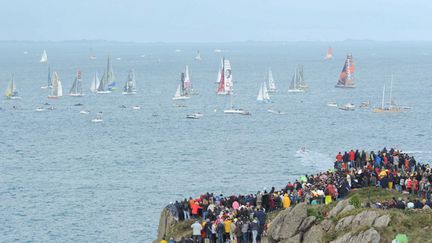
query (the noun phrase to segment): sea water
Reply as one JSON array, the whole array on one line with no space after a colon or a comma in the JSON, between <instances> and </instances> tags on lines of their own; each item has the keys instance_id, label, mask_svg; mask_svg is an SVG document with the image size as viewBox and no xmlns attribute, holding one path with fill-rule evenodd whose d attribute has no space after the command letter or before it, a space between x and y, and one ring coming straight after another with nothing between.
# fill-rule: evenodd
<instances>
[{"instance_id":1,"label":"sea water","mask_svg":"<svg viewBox=\"0 0 432 243\"><path fill-rule=\"evenodd\" d=\"M329 43L300 42L292 43L171 44L148 44L93 42L38 43L6 42L0 43L0 89L6 89L10 74L14 73L17 88L22 99L18 101L1 100L0 108L0 240L4 242L16 241L39 242L149 242L155 238L161 209L170 202L207 192L224 194L253 193L273 186L280 188L301 175L330 169L336 153L353 148L376 150L386 146L412 151L418 161L431 162L432 42L350 42L331 43L335 56L333 60L322 60ZM47 50L51 71L57 71L63 86L63 93L67 94L78 68L82 71L85 96L80 98L64 96L57 100L46 99L50 91L39 87L46 85L48 64L38 63L43 49ZM392 72L394 76L392 96L396 102L412 108L402 113L386 114L373 113L370 108L347 112L325 105L330 101L359 104L370 99L373 107L380 105L383 85L389 90ZM222 56L231 61L235 94L232 99L234 106L251 112L252 116L225 115L222 110L230 106L231 98L217 95L216 77ZM95 72L102 76L109 54L119 89L111 94L90 94L89 86ZM355 65L356 88L347 90L334 88L348 52L352 53ZM190 68L193 86L200 94L186 101L171 101L186 65ZM270 95L274 103L260 104L255 101L260 85L266 79L268 67L272 69L278 92ZM287 88L297 65L303 65L305 79L310 88L307 93L287 94ZM120 93L130 68L135 70L138 93L127 97ZM199 120L185 119L185 115L200 111L205 116ZM36 112L46 101L56 108L52 111ZM103 123L91 123L97 112L103 112ZM269 114L268 109L283 111L285 115ZM193 60L197 50L201 51L202 61ZM96 60L89 60L90 50L97 56ZM140 111L131 110L134 105L142 106ZM88 115L79 114L83 109L91 111ZM300 147L305 147L308 152L299 154ZM186 105L178 108L173 104Z\"/></svg>"}]
</instances>

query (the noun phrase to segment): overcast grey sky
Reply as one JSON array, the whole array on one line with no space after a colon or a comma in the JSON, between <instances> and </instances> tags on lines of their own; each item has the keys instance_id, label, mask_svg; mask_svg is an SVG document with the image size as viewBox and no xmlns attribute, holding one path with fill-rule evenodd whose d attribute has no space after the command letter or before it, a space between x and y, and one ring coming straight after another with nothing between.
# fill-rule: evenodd
<instances>
[{"instance_id":1,"label":"overcast grey sky","mask_svg":"<svg viewBox=\"0 0 432 243\"><path fill-rule=\"evenodd\" d=\"M152 0L1 0L0 27L0 40L64 40L97 39L123 41L152 42L156 41L171 42L220 42L253 40L258 41L283 41L310 40L333 41L349 39L392 40L432 40L432 0L289 0Z\"/></svg>"}]
</instances>

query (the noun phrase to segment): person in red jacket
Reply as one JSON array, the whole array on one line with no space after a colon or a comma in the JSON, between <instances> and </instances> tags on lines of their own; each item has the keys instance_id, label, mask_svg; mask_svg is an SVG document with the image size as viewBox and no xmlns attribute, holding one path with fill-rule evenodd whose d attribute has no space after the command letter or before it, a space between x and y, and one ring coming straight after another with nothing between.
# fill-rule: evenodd
<instances>
[{"instance_id":1,"label":"person in red jacket","mask_svg":"<svg viewBox=\"0 0 432 243\"><path fill-rule=\"evenodd\" d=\"M192 210L192 215L196 220L198 217L198 213L199 209L201 209L203 208L199 206L198 202L195 202L192 206L191 212Z\"/></svg>"},{"instance_id":2,"label":"person in red jacket","mask_svg":"<svg viewBox=\"0 0 432 243\"><path fill-rule=\"evenodd\" d=\"M355 158L355 154L354 150L350 150L349 155L348 169L351 169L354 165Z\"/></svg>"}]
</instances>

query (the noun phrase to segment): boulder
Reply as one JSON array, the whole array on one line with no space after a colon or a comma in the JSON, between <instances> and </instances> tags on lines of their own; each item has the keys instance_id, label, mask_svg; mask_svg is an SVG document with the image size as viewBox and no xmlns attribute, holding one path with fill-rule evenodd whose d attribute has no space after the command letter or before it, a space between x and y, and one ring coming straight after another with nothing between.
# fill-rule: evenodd
<instances>
[{"instance_id":1,"label":"boulder","mask_svg":"<svg viewBox=\"0 0 432 243\"><path fill-rule=\"evenodd\" d=\"M330 209L329 216L332 217L336 217L345 207L349 205L349 201L347 200L341 200L331 211Z\"/></svg>"},{"instance_id":2,"label":"boulder","mask_svg":"<svg viewBox=\"0 0 432 243\"><path fill-rule=\"evenodd\" d=\"M350 215L352 216L348 216L343 218L339 220L335 227L335 230L338 230L346 228L350 226L351 226L351 224L354 218L354 216Z\"/></svg>"},{"instance_id":3,"label":"boulder","mask_svg":"<svg viewBox=\"0 0 432 243\"><path fill-rule=\"evenodd\" d=\"M381 216L376 218L373 224L374 227L387 227L390 222L391 218L389 215L383 215Z\"/></svg>"},{"instance_id":4,"label":"boulder","mask_svg":"<svg viewBox=\"0 0 432 243\"><path fill-rule=\"evenodd\" d=\"M372 226L372 225L377 217L379 216L377 212L371 211L365 210L367 211L363 211L356 215L352 221L352 228L359 226Z\"/></svg>"},{"instance_id":5,"label":"boulder","mask_svg":"<svg viewBox=\"0 0 432 243\"><path fill-rule=\"evenodd\" d=\"M422 209L425 210L431 210L431 209L428 205L424 205Z\"/></svg>"},{"instance_id":6,"label":"boulder","mask_svg":"<svg viewBox=\"0 0 432 243\"><path fill-rule=\"evenodd\" d=\"M312 243L318 243L322 241L322 238L324 234L324 230L322 230L322 226L317 225L313 225L303 236L303 242Z\"/></svg>"},{"instance_id":7,"label":"boulder","mask_svg":"<svg viewBox=\"0 0 432 243\"><path fill-rule=\"evenodd\" d=\"M293 208L288 210L288 209L284 210L280 213L276 217L272 222L269 228L268 234L269 242L280 241L288 240L293 237L298 233L298 227L302 224L303 220L307 218L307 203L300 203ZM301 239L301 235L299 235L299 239Z\"/></svg>"},{"instance_id":8,"label":"boulder","mask_svg":"<svg viewBox=\"0 0 432 243\"><path fill-rule=\"evenodd\" d=\"M316 218L315 216L310 216L306 218L305 218L301 224L298 229L298 232L302 232L303 233L307 231L312 225L315 222Z\"/></svg>"},{"instance_id":9,"label":"boulder","mask_svg":"<svg viewBox=\"0 0 432 243\"><path fill-rule=\"evenodd\" d=\"M154 241L152 242L158 242L169 232L176 222L176 220L175 219L167 208L164 208L161 213L160 218L159 227L158 225L157 239Z\"/></svg>"},{"instance_id":10,"label":"boulder","mask_svg":"<svg viewBox=\"0 0 432 243\"><path fill-rule=\"evenodd\" d=\"M347 206L343 208L343 210L339 213L342 214L344 213L352 210L356 208L352 205L347 205Z\"/></svg>"},{"instance_id":11,"label":"boulder","mask_svg":"<svg viewBox=\"0 0 432 243\"><path fill-rule=\"evenodd\" d=\"M335 240L330 242L331 243L379 243L380 241L380 235L375 229L371 228L367 230L358 234L354 235L350 232Z\"/></svg>"}]
</instances>

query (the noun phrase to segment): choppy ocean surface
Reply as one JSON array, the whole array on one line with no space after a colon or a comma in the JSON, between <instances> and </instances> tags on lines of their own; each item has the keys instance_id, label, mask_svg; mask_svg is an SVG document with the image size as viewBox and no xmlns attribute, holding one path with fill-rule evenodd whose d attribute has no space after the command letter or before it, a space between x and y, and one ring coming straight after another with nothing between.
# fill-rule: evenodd
<instances>
[{"instance_id":1,"label":"choppy ocean surface","mask_svg":"<svg viewBox=\"0 0 432 243\"><path fill-rule=\"evenodd\" d=\"M223 194L255 192L266 187L280 187L304 173L312 173L329 168L337 152L353 148L378 149L384 146L393 146L413 153L418 160L431 162L432 156L432 94L432 43L332 42L336 57L330 61L323 60L328 43L164 44L72 43L0 43L0 91L6 89L10 74L14 72L16 84L22 100L0 100L0 123L0 242L149 242L155 238L161 209L171 201L209 191ZM134 96L122 96L120 90L108 95L91 94L88 89L94 72L102 74L109 54L118 84L122 87L130 68L135 69L138 91ZM43 49L47 50L51 70L58 72L66 94L71 86L77 68L82 70L86 96L81 98L63 97L57 100L47 100L48 90L40 89L47 81L47 65L38 63ZM356 109L353 113L326 106L330 100L342 104L350 102L357 104L371 99L372 106L379 106L384 82L390 87L390 73L394 73L393 96L397 103L412 107L407 112L392 114L377 114L368 109ZM233 71L235 95L233 101L236 106L250 111L252 116L224 115L222 111L229 106L229 98L215 96L217 72L222 55L231 60ZM193 85L200 94L182 102L187 106L182 108L173 106L172 97L186 64L191 68ZM352 90L338 89L334 87L348 52L352 52L356 66L357 88ZM273 104L257 104L256 99L260 83L264 80L268 67L272 69L279 92L272 96ZM287 89L295 68L299 63L304 66L305 78L310 87L309 92L302 94L287 94ZM56 107L54 111L34 112L35 108L47 102ZM192 112L202 112L205 116L197 121L184 118ZM90 122L98 111L103 111L104 123ZM287 115L277 115L266 112L270 108L283 111ZM296 153L302 145L310 151L306 154ZM193 60L197 50L201 51L202 61ZM97 55L97 60L89 60L90 49ZM82 109L91 110L89 115L79 114ZM143 107L138 111L131 110L134 104ZM77 103L84 103L83 107L73 106ZM213 49L222 49L219 54Z\"/></svg>"}]
</instances>

